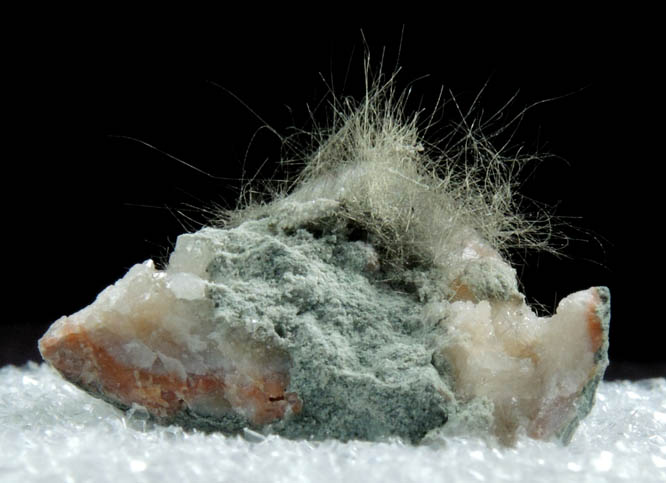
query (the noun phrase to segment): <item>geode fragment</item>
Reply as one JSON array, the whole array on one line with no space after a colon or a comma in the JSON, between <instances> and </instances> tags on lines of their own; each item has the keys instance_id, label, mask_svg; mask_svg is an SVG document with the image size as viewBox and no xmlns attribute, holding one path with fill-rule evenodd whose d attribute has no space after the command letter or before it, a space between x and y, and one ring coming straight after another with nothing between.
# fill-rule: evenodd
<instances>
[{"instance_id":1,"label":"geode fragment","mask_svg":"<svg viewBox=\"0 0 666 483\"><path fill-rule=\"evenodd\" d=\"M125 277L103 291L89 307L55 322L39 342L41 355L66 378L85 390L123 408L141 404L157 421L233 433L247 427L292 438L377 440L397 436L415 443L440 434L486 431L509 443L523 432L532 438L569 440L579 420L590 411L596 387L608 362L609 289L597 286L564 298L551 318L537 317L518 290L515 271L500 254L514 234L525 240L525 225L515 212L509 185L500 175L490 185L488 173L501 173L504 160L494 151L465 147L434 168L412 123L404 123L377 90L357 110L348 114L343 125L315 152L295 186L270 203L238 210L227 225L180 236L166 268L158 271L151 260L132 267ZM456 162L473 154L462 170Z\"/></svg>"}]
</instances>

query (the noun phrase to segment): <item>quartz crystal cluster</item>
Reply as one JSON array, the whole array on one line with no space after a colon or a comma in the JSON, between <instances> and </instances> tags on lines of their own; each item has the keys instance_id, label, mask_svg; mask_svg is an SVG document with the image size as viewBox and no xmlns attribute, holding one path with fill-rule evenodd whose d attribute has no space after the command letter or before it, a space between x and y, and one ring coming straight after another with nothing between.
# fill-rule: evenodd
<instances>
[{"instance_id":1,"label":"quartz crystal cluster","mask_svg":"<svg viewBox=\"0 0 666 483\"><path fill-rule=\"evenodd\" d=\"M446 434L491 434L510 445L520 433L536 439L569 441L580 419L589 412L608 360L609 290L596 286L563 298L552 317L537 317L517 288L516 273L501 254L506 232L524 235L510 204L510 187L497 175L499 155L484 158L483 150L461 154L478 156L477 167L458 172L453 158L438 171L431 168L413 124L397 122L396 113L372 99L347 117L343 126L316 151L297 184L270 203L238 211L227 225L180 236L166 268L158 270L150 260L132 267L125 277L103 291L92 304L77 313L57 320L38 343L42 356L68 380L92 394L123 408L142 406L159 422L233 433L246 428L293 438L381 440L396 436L415 443Z\"/></svg>"}]
</instances>

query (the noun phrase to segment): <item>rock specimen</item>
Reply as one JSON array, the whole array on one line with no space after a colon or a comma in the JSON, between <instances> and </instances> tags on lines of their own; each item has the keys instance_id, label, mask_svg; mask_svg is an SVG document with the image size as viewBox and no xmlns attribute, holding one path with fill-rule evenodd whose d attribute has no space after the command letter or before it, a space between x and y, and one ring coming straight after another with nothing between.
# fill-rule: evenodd
<instances>
[{"instance_id":1,"label":"rock specimen","mask_svg":"<svg viewBox=\"0 0 666 483\"><path fill-rule=\"evenodd\" d=\"M377 440L397 436L415 443L442 434L489 432L508 444L523 432L532 438L569 440L577 424L593 405L595 389L607 364L609 292L602 286L575 293L562 300L552 318L537 317L518 290L515 272L500 253L517 239L534 241L535 220L525 221L515 212L510 181L503 166L506 162L480 138L433 161L424 151L413 122L401 122L399 111L378 87L311 156L300 178L269 203L249 206L230 214L227 225L180 236L166 268L158 271L151 260L133 267L122 280L104 290L89 307L55 322L39 342L41 355L66 378L85 390L123 408L139 403L159 422L230 432L247 427L292 438Z\"/></svg>"}]
</instances>

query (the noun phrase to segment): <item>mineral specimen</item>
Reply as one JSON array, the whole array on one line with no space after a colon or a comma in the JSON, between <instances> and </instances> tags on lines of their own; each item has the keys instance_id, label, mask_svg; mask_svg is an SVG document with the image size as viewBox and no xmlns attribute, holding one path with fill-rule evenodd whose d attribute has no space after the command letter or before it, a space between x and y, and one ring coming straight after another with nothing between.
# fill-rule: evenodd
<instances>
[{"instance_id":1,"label":"mineral specimen","mask_svg":"<svg viewBox=\"0 0 666 483\"><path fill-rule=\"evenodd\" d=\"M230 432L248 428L293 438L379 440L396 436L415 443L444 434L486 432L509 444L523 432L533 438L569 441L579 420L588 413L608 359L609 290L600 286L566 296L552 317L537 317L517 288L516 273L500 253L515 238L528 239L535 220L525 222L515 211L510 180L504 176L504 159L480 138L435 162L426 154L413 122L402 122L398 110L379 88L315 151L299 180L271 202L234 211L226 225L180 236L166 268L159 271L150 260L132 267L125 277L103 291L89 307L55 322L38 344L43 357L70 382L120 407L143 406L159 422Z\"/></svg>"}]
</instances>

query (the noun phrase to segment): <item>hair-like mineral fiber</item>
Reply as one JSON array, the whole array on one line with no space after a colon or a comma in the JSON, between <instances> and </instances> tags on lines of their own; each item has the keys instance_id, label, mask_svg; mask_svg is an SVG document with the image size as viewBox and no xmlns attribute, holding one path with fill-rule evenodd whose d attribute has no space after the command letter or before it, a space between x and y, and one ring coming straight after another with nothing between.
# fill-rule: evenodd
<instances>
[{"instance_id":1,"label":"hair-like mineral fiber","mask_svg":"<svg viewBox=\"0 0 666 483\"><path fill-rule=\"evenodd\" d=\"M539 157L523 154L510 146L494 147L492 142L526 111L519 113L512 122L490 132L501 111L486 120L474 116L478 97L468 112L463 112L452 95L451 100L460 121L450 123L448 133L437 143L429 143L423 136L433 125L434 112L443 108L439 101L430 116L423 117L423 110L408 116L405 110L408 93L396 91L396 73L387 78L381 74L372 77L368 54L365 60L366 94L360 102L332 95L333 122L329 128L318 128L310 135L315 148L282 161L283 166L302 165L301 173L263 188L253 183L244 187L238 209L220 212L217 223L236 225L248 219L270 215L286 200L297 201L328 199L337 200L342 208L335 213L338 220L326 220L333 226L336 222L350 224L364 231L383 256L383 263L397 268L426 264L446 269L451 262L450 255L463 236L473 233L502 253L514 248L534 248L555 251L550 244L552 233L551 217L541 208L531 217L524 214L524 199L517 194L518 175L526 163ZM291 148L289 138L284 143Z\"/></svg>"}]
</instances>

